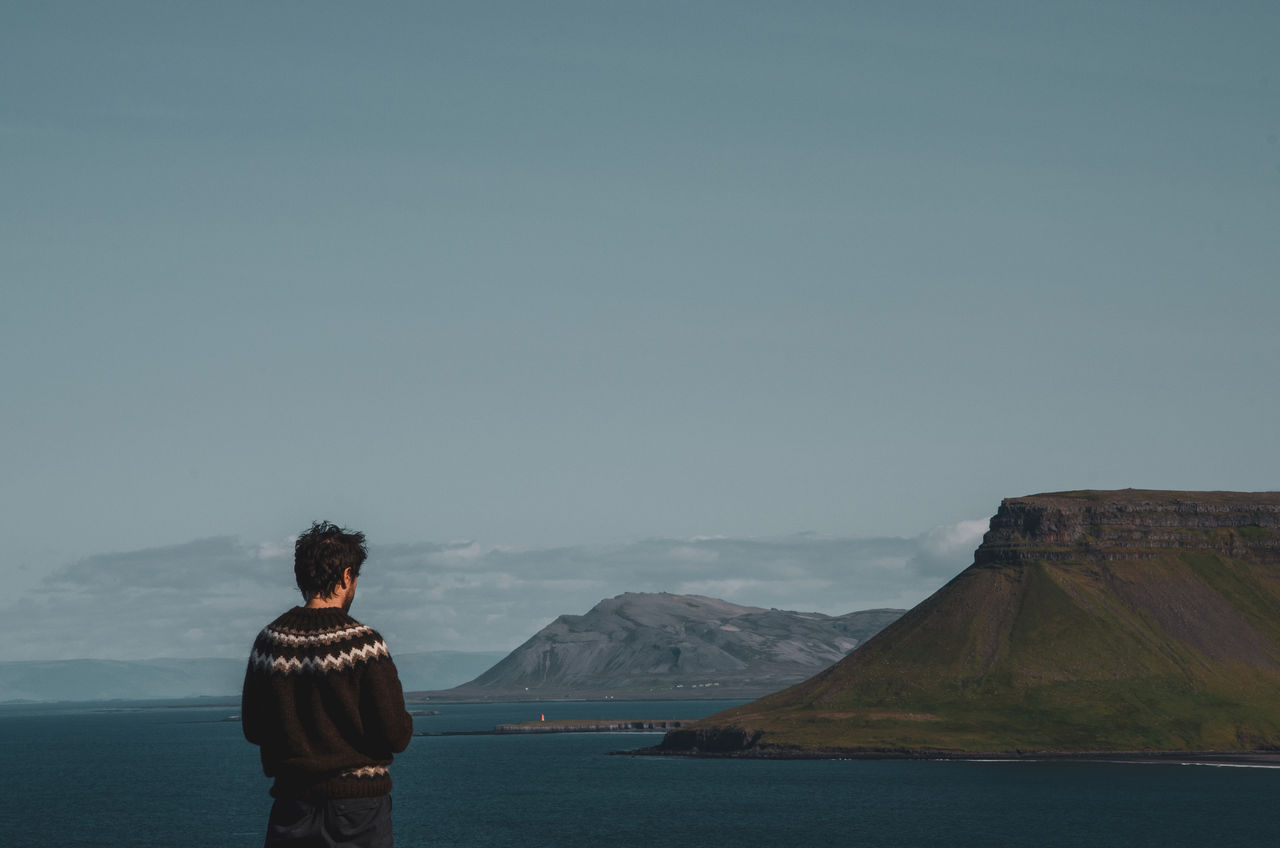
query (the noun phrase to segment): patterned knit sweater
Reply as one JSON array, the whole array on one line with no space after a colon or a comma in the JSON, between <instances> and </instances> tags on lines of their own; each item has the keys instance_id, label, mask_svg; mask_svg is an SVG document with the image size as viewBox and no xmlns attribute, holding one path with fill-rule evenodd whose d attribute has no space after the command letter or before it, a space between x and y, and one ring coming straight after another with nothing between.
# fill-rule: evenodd
<instances>
[{"instance_id":1,"label":"patterned knit sweater","mask_svg":"<svg viewBox=\"0 0 1280 848\"><path fill-rule=\"evenodd\" d=\"M339 608L310 609L298 606L278 618L259 633L248 663L242 697L242 719L245 738L259 746L264 773L276 779L270 793L275 797L319 799L379 796L391 792L389 768L393 755L406 749L413 731L412 719L406 711L401 684L386 645L377 632L351 618Z\"/></svg>"}]
</instances>

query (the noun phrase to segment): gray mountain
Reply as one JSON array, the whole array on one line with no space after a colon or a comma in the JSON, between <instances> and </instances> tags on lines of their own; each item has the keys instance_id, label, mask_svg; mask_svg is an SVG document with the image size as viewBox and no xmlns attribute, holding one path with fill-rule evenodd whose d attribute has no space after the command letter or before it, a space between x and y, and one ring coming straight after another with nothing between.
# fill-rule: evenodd
<instances>
[{"instance_id":1,"label":"gray mountain","mask_svg":"<svg viewBox=\"0 0 1280 848\"><path fill-rule=\"evenodd\" d=\"M714 696L774 691L807 678L834 663L903 614L905 610L883 609L861 611L839 616L742 606L717 599L694 595L628 593L602 601L584 615L562 615L482 675L448 693L456 697L570 697L596 694Z\"/></svg>"}]
</instances>

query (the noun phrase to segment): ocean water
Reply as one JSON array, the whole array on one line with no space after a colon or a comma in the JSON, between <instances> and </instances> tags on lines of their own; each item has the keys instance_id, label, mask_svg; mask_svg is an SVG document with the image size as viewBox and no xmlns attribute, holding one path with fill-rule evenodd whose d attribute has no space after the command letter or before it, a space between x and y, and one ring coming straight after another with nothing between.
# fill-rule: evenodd
<instances>
[{"instance_id":1,"label":"ocean water","mask_svg":"<svg viewBox=\"0 0 1280 848\"><path fill-rule=\"evenodd\" d=\"M1273 805L1280 790L1280 769L1153 764L1030 762L744 761L608 756L657 742L657 734L568 734L529 736L418 736L393 767L395 820L398 846L734 846L1148 846L1266 846L1278 844ZM227 719L239 706L205 703L193 707L157 704L0 705L0 763L5 785L0 806L0 843L9 846L259 846L270 801L254 748L243 741L238 723ZM483 730L501 722L559 718L693 718L736 702L683 702L438 705L441 715L416 718L420 732Z\"/></svg>"}]
</instances>

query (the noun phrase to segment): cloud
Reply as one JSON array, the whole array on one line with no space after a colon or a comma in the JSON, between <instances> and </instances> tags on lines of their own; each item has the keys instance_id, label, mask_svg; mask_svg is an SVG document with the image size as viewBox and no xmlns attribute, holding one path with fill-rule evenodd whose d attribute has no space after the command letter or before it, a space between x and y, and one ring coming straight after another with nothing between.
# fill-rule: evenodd
<instances>
[{"instance_id":1,"label":"cloud","mask_svg":"<svg viewBox=\"0 0 1280 848\"><path fill-rule=\"evenodd\" d=\"M432 564L446 565L454 565L474 561L494 552L507 549L496 546L486 547L472 541L452 542L442 550L436 551L427 556Z\"/></svg>"},{"instance_id":2,"label":"cloud","mask_svg":"<svg viewBox=\"0 0 1280 848\"><path fill-rule=\"evenodd\" d=\"M769 538L704 537L642 540L619 545L518 549L468 540L371 546L353 614L382 631L396 650L511 650L560 614L582 614L600 600L628 591L704 594L746 605L839 614L859 609L913 606L969 564L987 525L985 519L937 527L915 538L844 538L807 534ZM299 598L292 576L292 540L247 543L233 537L213 537L170 546L92 556L63 566L32 591L0 607L10 625L25 636L0 648L0 659L140 658L244 655L260 627Z\"/></svg>"},{"instance_id":3,"label":"cloud","mask_svg":"<svg viewBox=\"0 0 1280 848\"><path fill-rule=\"evenodd\" d=\"M278 555L273 544L245 545L233 537L213 537L176 545L97 555L78 560L52 573L35 589L0 609L24 636L20 644L7 646L0 659L62 659L82 657L137 659L165 656L236 656L263 622L259 620L286 599L296 600L290 557Z\"/></svg>"},{"instance_id":4,"label":"cloud","mask_svg":"<svg viewBox=\"0 0 1280 848\"><path fill-rule=\"evenodd\" d=\"M259 543L256 549L258 559L286 559L292 557L296 537L291 536L281 542L271 541Z\"/></svg>"},{"instance_id":5,"label":"cloud","mask_svg":"<svg viewBox=\"0 0 1280 848\"><path fill-rule=\"evenodd\" d=\"M980 544L989 527L989 519L964 521L936 527L916 539L921 548L913 558L913 565L922 575L949 575L954 573L954 563L959 559L968 558L971 562L973 553Z\"/></svg>"}]
</instances>

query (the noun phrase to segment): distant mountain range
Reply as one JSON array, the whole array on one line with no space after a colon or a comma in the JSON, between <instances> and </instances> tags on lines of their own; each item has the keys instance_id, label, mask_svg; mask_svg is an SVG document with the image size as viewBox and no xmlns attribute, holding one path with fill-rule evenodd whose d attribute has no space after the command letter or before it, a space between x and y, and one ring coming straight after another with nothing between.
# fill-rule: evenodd
<instances>
[{"instance_id":1,"label":"distant mountain range","mask_svg":"<svg viewBox=\"0 0 1280 848\"><path fill-rule=\"evenodd\" d=\"M0 662L0 701L39 701L143 700L206 697L239 697L247 659L200 658L196 659L162 659L127 661L88 659L44 661ZM444 689L471 678L506 655L501 652L450 652L395 653L394 657L405 691Z\"/></svg>"},{"instance_id":2,"label":"distant mountain range","mask_svg":"<svg viewBox=\"0 0 1280 848\"><path fill-rule=\"evenodd\" d=\"M622 697L671 696L748 696L770 692L804 679L835 662L903 614L904 610L884 609L860 611L838 616L744 606L697 595L627 593L601 602L584 615L562 615L475 680L440 695L457 698L552 698L606 696Z\"/></svg>"},{"instance_id":3,"label":"distant mountain range","mask_svg":"<svg viewBox=\"0 0 1280 848\"><path fill-rule=\"evenodd\" d=\"M124 699L135 700L238 695L245 669L245 660L203 658L199 659L160 659L140 661L85 659L50 661L0 662L0 701L79 701Z\"/></svg>"},{"instance_id":4,"label":"distant mountain range","mask_svg":"<svg viewBox=\"0 0 1280 848\"><path fill-rule=\"evenodd\" d=\"M685 697L757 697L800 681L835 663L905 612L897 609L866 610L839 616L752 607L696 595L626 593L600 602L585 615L562 615L508 655L500 652L442 652L396 653L394 657L405 691L451 700ZM176 699L202 697L239 697L246 659L92 660L0 662L0 702Z\"/></svg>"},{"instance_id":5,"label":"distant mountain range","mask_svg":"<svg viewBox=\"0 0 1280 848\"><path fill-rule=\"evenodd\" d=\"M1004 500L970 567L847 658L799 685L667 734L661 750L756 756L905 756L1173 752L1271 752L1280 751L1280 493L1121 491L1062 492Z\"/></svg>"}]
</instances>

